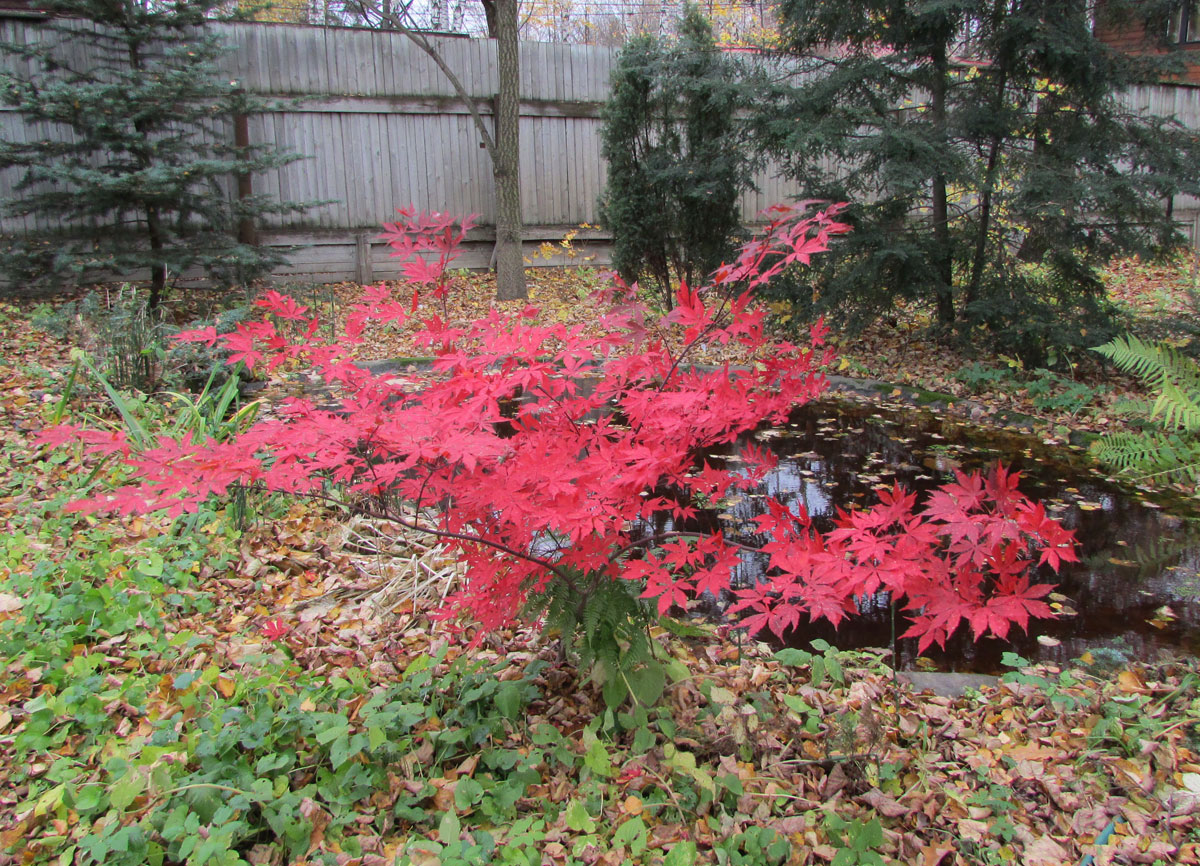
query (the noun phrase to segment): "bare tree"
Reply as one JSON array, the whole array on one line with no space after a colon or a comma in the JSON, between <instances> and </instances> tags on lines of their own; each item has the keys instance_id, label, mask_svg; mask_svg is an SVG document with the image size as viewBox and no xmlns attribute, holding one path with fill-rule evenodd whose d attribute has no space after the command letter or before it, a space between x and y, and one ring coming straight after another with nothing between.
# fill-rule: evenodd
<instances>
[{"instance_id":1,"label":"bare tree","mask_svg":"<svg viewBox=\"0 0 1200 866\"><path fill-rule=\"evenodd\" d=\"M445 76L458 96L467 107L482 143L491 160L495 185L496 211L496 240L493 261L497 276L497 298L502 301L527 298L521 241L522 233L519 162L519 83L517 0L482 0L488 24L488 36L497 42L499 82L493 113L494 134L485 121L476 101L425 34L409 26L406 20L410 4L392 3L387 0L347 0L346 6L367 22L402 33L431 58Z\"/></svg>"}]
</instances>

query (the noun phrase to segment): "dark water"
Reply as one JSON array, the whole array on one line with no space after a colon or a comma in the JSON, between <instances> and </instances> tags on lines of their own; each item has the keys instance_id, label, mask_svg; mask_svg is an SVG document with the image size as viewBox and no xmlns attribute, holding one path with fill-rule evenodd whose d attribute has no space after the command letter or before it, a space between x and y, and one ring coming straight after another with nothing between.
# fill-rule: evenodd
<instances>
[{"instance_id":1,"label":"dark water","mask_svg":"<svg viewBox=\"0 0 1200 866\"><path fill-rule=\"evenodd\" d=\"M1058 576L1046 569L1040 580L1058 583L1056 599L1068 615L1031 622L1028 635L1014 628L1011 641L986 638L975 644L965 627L949 640L944 651L932 646L924 655L941 670L997 672L1003 652L1014 651L1029 659L1064 665L1088 652L1099 659L1154 658L1163 652L1200 654L1200 531L1181 518L1195 514L1195 506L1183 499L1153 501L1147 493L1119 485L1090 468L1084 457L1062 445L1047 446L1030 436L961 425L921 410L894 410L843 402L820 402L796 411L786 428L759 432L754 438L780 457L779 467L758 488L726 508L722 521L743 524L763 509L764 495L803 503L820 529L828 529L835 508L875 502L874 488L898 481L911 490L927 491L953 479L953 468L985 469L999 460L1022 473L1021 492L1045 503L1051 514L1076 533L1081 563L1064 565ZM862 615L843 623L836 633L826 622L799 630L788 643L804 648L817 636L843 649L890 646L892 633L889 603L884 595L861 602ZM901 669L918 665L916 640L905 640L896 646ZM749 582L762 570L762 559L748 554L736 579ZM707 456L714 465L737 460L737 446ZM901 634L908 626L899 616L896 631Z\"/></svg>"}]
</instances>

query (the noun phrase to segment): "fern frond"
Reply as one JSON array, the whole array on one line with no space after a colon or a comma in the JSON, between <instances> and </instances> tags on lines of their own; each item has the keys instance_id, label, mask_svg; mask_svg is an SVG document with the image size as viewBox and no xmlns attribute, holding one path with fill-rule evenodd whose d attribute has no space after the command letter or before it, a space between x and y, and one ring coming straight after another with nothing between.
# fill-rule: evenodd
<instances>
[{"instance_id":1,"label":"fern frond","mask_svg":"<svg viewBox=\"0 0 1200 866\"><path fill-rule=\"evenodd\" d=\"M1131 335L1116 339L1094 350L1111 360L1117 367L1140 377L1154 392L1150 405L1135 403L1122 405L1153 424L1159 429L1139 432L1107 434L1092 448L1097 459L1116 467L1120 471L1146 480L1163 479L1196 481L1200 476L1200 440L1194 435L1200 432L1200 369L1194 361L1164 345L1147 343Z\"/></svg>"},{"instance_id":2,"label":"fern frond","mask_svg":"<svg viewBox=\"0 0 1200 866\"><path fill-rule=\"evenodd\" d=\"M1198 452L1189 459L1166 467L1158 471L1149 473L1141 477L1143 481L1156 482L1161 480L1172 481L1185 481L1193 484L1200 480L1200 452Z\"/></svg>"},{"instance_id":3,"label":"fern frond","mask_svg":"<svg viewBox=\"0 0 1200 866\"><path fill-rule=\"evenodd\" d=\"M1161 419L1161 423L1169 429L1181 430L1190 433L1200 430L1200 390L1188 392L1169 379L1161 388L1160 393L1155 401L1151 415L1151 419Z\"/></svg>"},{"instance_id":4,"label":"fern frond","mask_svg":"<svg viewBox=\"0 0 1200 866\"><path fill-rule=\"evenodd\" d=\"M1153 389L1158 390L1169 382L1194 395L1200 394L1200 370L1193 361L1167 346L1145 342L1133 335L1117 338L1093 350L1111 360L1119 369L1133 374L1142 379Z\"/></svg>"},{"instance_id":5,"label":"fern frond","mask_svg":"<svg viewBox=\"0 0 1200 866\"><path fill-rule=\"evenodd\" d=\"M1149 418L1153 411L1153 403L1149 400L1138 398L1120 398L1111 405L1110 411L1116 414L1144 418Z\"/></svg>"},{"instance_id":6,"label":"fern frond","mask_svg":"<svg viewBox=\"0 0 1200 866\"><path fill-rule=\"evenodd\" d=\"M1099 461L1109 464L1122 473L1144 480L1162 478L1194 480L1200 475L1200 443L1190 442L1174 435L1169 435L1156 431L1147 431L1138 433L1110 433L1092 445L1092 453Z\"/></svg>"},{"instance_id":7,"label":"fern frond","mask_svg":"<svg viewBox=\"0 0 1200 866\"><path fill-rule=\"evenodd\" d=\"M1149 433L1120 433L1108 433L1092 445L1091 450L1094 457L1101 462L1111 465L1121 472L1126 472L1146 466L1156 462L1162 450L1161 435Z\"/></svg>"},{"instance_id":8,"label":"fern frond","mask_svg":"<svg viewBox=\"0 0 1200 866\"><path fill-rule=\"evenodd\" d=\"M607 614L613 613L610 603L609 593L605 592L604 584L594 594L587 602L584 608L582 624L585 635L585 642L591 643L592 639L597 633L602 619L607 619Z\"/></svg>"}]
</instances>

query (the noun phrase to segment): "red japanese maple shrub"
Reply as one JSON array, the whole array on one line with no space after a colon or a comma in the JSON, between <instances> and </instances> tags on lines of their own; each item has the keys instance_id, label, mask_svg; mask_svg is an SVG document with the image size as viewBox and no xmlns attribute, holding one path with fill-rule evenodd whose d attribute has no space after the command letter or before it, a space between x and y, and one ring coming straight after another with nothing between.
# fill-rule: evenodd
<instances>
[{"instance_id":1,"label":"red japanese maple shrub","mask_svg":"<svg viewBox=\"0 0 1200 866\"><path fill-rule=\"evenodd\" d=\"M939 645L963 623L969 623L976 639L988 633L1004 638L1014 623L1025 629L1030 618L1055 615L1043 599L1053 585L1030 581L1028 551L1040 548L1039 563L1057 571L1062 561L1076 561L1073 534L1048 517L1043 506L1032 502L1017 491L1018 475L998 466L989 475L956 473L958 479L933 493L923 508L916 508L916 496L897 487L880 494L880 502L866 511L840 512L836 530L824 535L815 531L802 507L795 514L774 501L756 523L771 540L761 548L770 556L769 577L736 593L739 598L730 613L748 613L742 623L751 630L768 629L780 636L801 622L801 614L828 619L835 625L856 610L853 600L883 591L908 609L913 624L902 637L918 637L920 652L936 641Z\"/></svg>"},{"instance_id":2,"label":"red japanese maple shrub","mask_svg":"<svg viewBox=\"0 0 1200 866\"><path fill-rule=\"evenodd\" d=\"M688 520L694 496L717 502L734 488L755 486L771 468L770 454L750 448L738 472L696 464L697 455L765 423L776 423L827 388L818 367L829 360L822 324L812 327L809 347L768 340L752 291L777 273L827 249L830 237L844 231L837 205L807 216L799 207L773 209L767 231L702 287L679 286L676 310L658 318L637 300L636 288L616 282L602 294L607 312L595 329L536 324L532 309L511 314L495 309L478 321L454 326L415 289L402 298L383 285L367 289L339 342L323 342L306 307L271 291L257 302L267 315L226 335L204 328L183 338L230 348L233 360L270 371L285 363L307 366L337 395L334 407L296 398L228 442L161 439L144 450L108 432L61 427L45 436L52 442L84 442L90 451L119 454L134 470L134 483L75 506L79 510L187 512L235 483L300 496L338 499L356 510L437 536L467 565L465 584L446 601L445 618L466 614L485 631L515 618L531 595L557 585L584 602L605 587L636 581L642 597L656 599L659 613L703 593L723 590L745 547L724 535L647 529ZM887 590L909 607L923 648L968 621L978 637L1052 613L1040 599L1049 589L1028 579L1027 551L1041 548L1040 561L1053 567L1074 557L1071 535L1015 491L1016 476L999 470L989 478L961 476L918 510L913 495L896 490L870 510L843 515L839 527L824 537L778 502L759 523L772 564L768 579L738 594L750 626L782 632L806 616L841 621L861 594ZM408 210L384 235L407 262L404 273L437 302L446 298L448 266L469 223ZM406 379L371 372L352 360L352 349L368 322L403 323L419 321L418 341L435 355L431 374ZM698 345L740 343L761 359L748 367L701 368L692 362Z\"/></svg>"}]
</instances>

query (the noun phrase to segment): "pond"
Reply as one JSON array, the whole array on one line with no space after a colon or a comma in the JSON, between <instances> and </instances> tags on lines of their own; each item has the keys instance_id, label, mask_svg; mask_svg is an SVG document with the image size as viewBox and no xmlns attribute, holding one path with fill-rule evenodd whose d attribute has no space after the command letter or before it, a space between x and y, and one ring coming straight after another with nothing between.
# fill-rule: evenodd
<instances>
[{"instance_id":1,"label":"pond","mask_svg":"<svg viewBox=\"0 0 1200 866\"><path fill-rule=\"evenodd\" d=\"M753 437L780 457L779 466L758 488L728 503L720 519L741 526L761 511L767 494L786 502L802 502L820 529L830 529L835 509L875 502L875 488L899 482L913 491L927 491L953 479L953 469L982 470L999 460L1022 474L1020 488L1027 496L1044 502L1049 512L1077 534L1081 563L1065 565L1057 578L1048 570L1041 580L1059 584L1052 600L1062 608L1058 619L1032 621L1027 635L1014 628L1010 642L987 638L975 644L964 627L941 650L932 646L918 663L916 640L899 641L897 653L900 669L933 666L943 670L993 673L1002 669L1001 655L1012 650L1028 659L1063 665L1089 652L1099 660L1149 659L1164 651L1200 654L1200 531L1180 516L1194 516L1195 506L1180 497L1152 499L1149 493L1120 485L1095 470L1080 451L1025 435L956 423L928 411L840 401L820 401L795 411L786 427L761 431ZM803 649L818 636L843 649L891 645L891 613L885 594L860 603L861 615L843 623L836 631L826 623L805 627L788 642ZM762 558L748 554L735 580L750 581L762 570ZM717 466L737 461L737 446L713 452L708 459ZM898 618L897 633L908 626Z\"/></svg>"}]
</instances>

